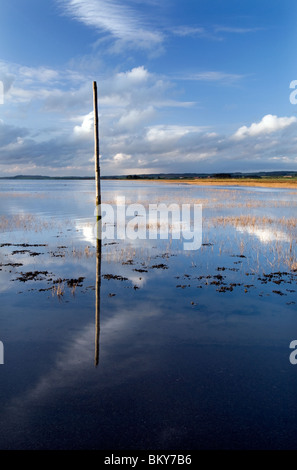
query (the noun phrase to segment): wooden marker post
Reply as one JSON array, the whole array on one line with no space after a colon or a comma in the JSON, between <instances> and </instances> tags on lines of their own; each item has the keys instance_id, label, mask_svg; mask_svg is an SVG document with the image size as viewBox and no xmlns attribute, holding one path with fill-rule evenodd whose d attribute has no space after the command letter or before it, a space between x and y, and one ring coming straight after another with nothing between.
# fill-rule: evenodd
<instances>
[{"instance_id":1,"label":"wooden marker post","mask_svg":"<svg viewBox=\"0 0 297 470\"><path fill-rule=\"evenodd\" d=\"M95 80L93 83L93 90L94 112L94 128L95 150L95 169L96 191L96 206L100 205L101 203L101 197L100 178L100 174L99 151L99 138L98 107L97 88L97 84ZM97 214L97 218L99 216L98 212Z\"/></svg>"},{"instance_id":2,"label":"wooden marker post","mask_svg":"<svg viewBox=\"0 0 297 470\"><path fill-rule=\"evenodd\" d=\"M96 234L97 238L96 243L96 284L95 291L96 295L95 310L95 366L99 365L99 347L100 325L100 301L101 279L101 251L102 247L101 234L101 198L100 175L99 148L99 135L98 112L97 83L94 80L93 85L94 116L94 127L95 149L95 173L96 195L96 212L97 216L96 221Z\"/></svg>"}]
</instances>

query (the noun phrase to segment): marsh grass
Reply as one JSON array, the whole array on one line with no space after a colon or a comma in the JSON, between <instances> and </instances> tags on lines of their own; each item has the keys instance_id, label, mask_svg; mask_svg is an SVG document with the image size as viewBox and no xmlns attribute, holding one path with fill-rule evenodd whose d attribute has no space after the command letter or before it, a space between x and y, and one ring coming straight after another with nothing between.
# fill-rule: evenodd
<instances>
[{"instance_id":1,"label":"marsh grass","mask_svg":"<svg viewBox=\"0 0 297 470\"><path fill-rule=\"evenodd\" d=\"M57 284L53 285L52 290L52 295L53 297L57 296L59 300L61 300L65 293L65 287L64 282L58 282Z\"/></svg>"},{"instance_id":2,"label":"marsh grass","mask_svg":"<svg viewBox=\"0 0 297 470\"><path fill-rule=\"evenodd\" d=\"M225 179L207 178L209 179L177 180L158 180L162 183L181 184L185 185L220 186L238 186L259 187L282 188L297 188L297 178L288 179L286 178L270 178L256 179L252 178L238 179L235 178L231 179Z\"/></svg>"},{"instance_id":3,"label":"marsh grass","mask_svg":"<svg viewBox=\"0 0 297 470\"><path fill-rule=\"evenodd\" d=\"M249 263L249 267L254 273L263 271L267 267L270 269L281 269L285 268L295 272L297 263L296 242L296 233L297 219L293 217L289 218L284 217L280 218L276 218L265 216L239 215L241 216L224 216L214 217L207 221L207 227L214 230L216 236L213 240L217 248L219 256L233 252L237 249L240 254L246 256ZM236 228L236 232L228 242L228 237L224 230L230 230L230 227Z\"/></svg>"},{"instance_id":4,"label":"marsh grass","mask_svg":"<svg viewBox=\"0 0 297 470\"><path fill-rule=\"evenodd\" d=\"M211 218L211 222L213 226L226 226L231 225L235 227L250 227L255 228L274 225L291 229L295 229L297 226L297 218L293 217L289 218L284 217L280 218L274 218L266 216L242 215L237 216L220 216Z\"/></svg>"},{"instance_id":5,"label":"marsh grass","mask_svg":"<svg viewBox=\"0 0 297 470\"><path fill-rule=\"evenodd\" d=\"M66 254L70 255L73 258L79 259L86 258L91 258L95 256L96 254L96 252L95 247L92 247L88 245L84 247L73 246L71 250L66 252Z\"/></svg>"},{"instance_id":6,"label":"marsh grass","mask_svg":"<svg viewBox=\"0 0 297 470\"><path fill-rule=\"evenodd\" d=\"M32 214L19 214L21 215L1 216L0 219L0 232L5 232L17 230L40 232L46 230L55 229L59 228L61 230L63 227L73 223L69 220L61 220L54 217L50 219L45 219L36 216Z\"/></svg>"}]
</instances>

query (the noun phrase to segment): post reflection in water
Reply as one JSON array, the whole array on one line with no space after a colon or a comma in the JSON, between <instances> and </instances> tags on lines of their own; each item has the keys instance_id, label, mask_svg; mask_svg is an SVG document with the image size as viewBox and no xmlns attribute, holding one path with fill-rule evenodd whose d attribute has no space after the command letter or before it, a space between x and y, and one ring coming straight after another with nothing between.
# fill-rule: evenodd
<instances>
[{"instance_id":1,"label":"post reflection in water","mask_svg":"<svg viewBox=\"0 0 297 470\"><path fill-rule=\"evenodd\" d=\"M95 291L95 366L97 367L99 363L99 349L100 327L100 301L101 279L101 261L102 251L101 228L101 221L97 221L97 229L96 252L96 268Z\"/></svg>"}]
</instances>

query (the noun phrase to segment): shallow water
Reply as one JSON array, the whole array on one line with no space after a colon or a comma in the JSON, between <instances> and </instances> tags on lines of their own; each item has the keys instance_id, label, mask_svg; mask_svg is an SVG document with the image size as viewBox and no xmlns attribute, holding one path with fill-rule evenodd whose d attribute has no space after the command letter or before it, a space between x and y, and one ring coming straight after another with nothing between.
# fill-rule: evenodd
<instances>
[{"instance_id":1,"label":"shallow water","mask_svg":"<svg viewBox=\"0 0 297 470\"><path fill-rule=\"evenodd\" d=\"M102 201L114 205L124 197L127 203L178 203L202 204L202 246L196 250L184 250L183 240L173 238L152 240L102 240L102 258L97 258L94 231L94 183L90 181L0 181L0 293L1 297L0 338L4 346L4 364L0 366L0 395L1 449L80 449L127 450L264 449L295 449L297 366L290 363L290 343L297 338L296 191L282 189L203 187L161 183L102 181ZM100 303L96 310L95 295L100 287Z\"/></svg>"}]
</instances>

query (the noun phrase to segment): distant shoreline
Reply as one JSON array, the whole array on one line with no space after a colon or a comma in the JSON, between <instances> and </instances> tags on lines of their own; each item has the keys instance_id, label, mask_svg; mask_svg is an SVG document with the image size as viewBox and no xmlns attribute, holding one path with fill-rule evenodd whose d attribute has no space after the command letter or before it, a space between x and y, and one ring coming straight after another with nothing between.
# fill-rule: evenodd
<instances>
[{"instance_id":1,"label":"distant shoreline","mask_svg":"<svg viewBox=\"0 0 297 470\"><path fill-rule=\"evenodd\" d=\"M101 181L117 181L126 182L136 181L140 183L143 182L151 182L158 183L187 185L208 186L236 186L276 188L293 189L297 189L297 178L295 175L291 177L285 176L278 176L246 177L236 177L236 176L228 178L206 177L197 177L181 176L173 177L162 175L162 177L158 177L141 175L131 175L127 176L105 176L101 177ZM0 177L0 181L31 181L72 181L95 180L95 178L91 176L78 177L74 176L49 177L45 176L25 176L6 177Z\"/></svg>"}]
</instances>

